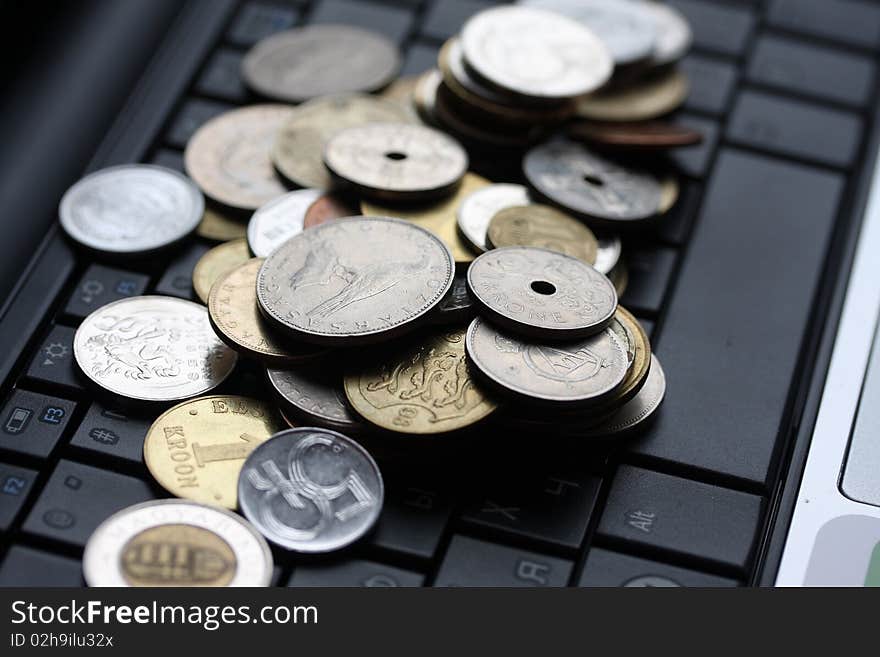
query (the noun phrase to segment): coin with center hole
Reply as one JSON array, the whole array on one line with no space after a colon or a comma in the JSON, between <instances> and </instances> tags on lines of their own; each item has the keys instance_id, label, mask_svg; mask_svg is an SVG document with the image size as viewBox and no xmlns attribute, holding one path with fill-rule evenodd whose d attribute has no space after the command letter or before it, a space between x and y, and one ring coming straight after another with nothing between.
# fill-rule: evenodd
<instances>
[{"instance_id":1,"label":"coin with center hole","mask_svg":"<svg viewBox=\"0 0 880 657\"><path fill-rule=\"evenodd\" d=\"M368 92L377 90L388 84L396 75L401 63L400 53L392 41L379 34L348 25L312 25L305 27L279 32L258 42L243 58L241 72L245 83L257 94L283 102L298 103L322 96L351 92Z\"/></svg>"},{"instance_id":2,"label":"coin with center hole","mask_svg":"<svg viewBox=\"0 0 880 657\"><path fill-rule=\"evenodd\" d=\"M372 123L343 130L330 139L326 146L323 160L332 174L365 196L382 200L399 201L416 201L442 197L452 192L467 171L469 157L458 142L441 132L424 126L400 123Z\"/></svg>"},{"instance_id":3,"label":"coin with center hole","mask_svg":"<svg viewBox=\"0 0 880 657\"><path fill-rule=\"evenodd\" d=\"M304 189L287 193L263 205L252 215L247 228L247 242L253 256L266 257L279 246L303 230L306 212L313 202L322 196L323 192L317 189Z\"/></svg>"},{"instance_id":4,"label":"coin with center hole","mask_svg":"<svg viewBox=\"0 0 880 657\"><path fill-rule=\"evenodd\" d=\"M304 220L304 228L314 227L335 219L358 215L357 209L341 198L332 194L324 194L314 201L307 209Z\"/></svg>"},{"instance_id":5,"label":"coin with center hole","mask_svg":"<svg viewBox=\"0 0 880 657\"><path fill-rule=\"evenodd\" d=\"M580 222L565 213L550 206L539 204L529 204L502 209L493 216L487 232L488 240L494 249L510 246L530 246L542 248L572 256L593 266L597 258L598 243L593 233Z\"/></svg>"},{"instance_id":6,"label":"coin with center hole","mask_svg":"<svg viewBox=\"0 0 880 657\"><path fill-rule=\"evenodd\" d=\"M521 185L505 183L498 183L472 192L462 198L456 212L457 223L459 231L473 248L479 253L485 252L488 248L487 241L487 230L492 217L499 211L508 207L527 205L530 201L527 188Z\"/></svg>"},{"instance_id":7,"label":"coin with center hole","mask_svg":"<svg viewBox=\"0 0 880 657\"><path fill-rule=\"evenodd\" d=\"M670 113L679 107L686 99L689 88L687 79L682 72L675 69L667 70L665 68L650 72L619 86L612 86L579 99L576 113L580 118L598 121L609 121L634 122L651 120Z\"/></svg>"},{"instance_id":8,"label":"coin with center hole","mask_svg":"<svg viewBox=\"0 0 880 657\"><path fill-rule=\"evenodd\" d=\"M247 241L242 238L221 244L207 251L199 260L194 267L192 277L193 288L196 294L203 303L207 303L211 287L221 276L249 260L251 256L248 250Z\"/></svg>"},{"instance_id":9,"label":"coin with center hole","mask_svg":"<svg viewBox=\"0 0 880 657\"><path fill-rule=\"evenodd\" d=\"M378 466L368 452L352 439L334 431L318 428L296 428L280 432L254 450L244 464L238 482L238 496L242 512L269 541L293 551L305 553L325 553L340 549L356 541L369 531L378 519L384 500L384 486Z\"/></svg>"},{"instance_id":10,"label":"coin with center hole","mask_svg":"<svg viewBox=\"0 0 880 657\"><path fill-rule=\"evenodd\" d=\"M228 215L215 208L206 207L201 221L197 227L196 232L199 236L211 241L222 242L238 239L246 237L246 224L234 217Z\"/></svg>"},{"instance_id":11,"label":"coin with center hole","mask_svg":"<svg viewBox=\"0 0 880 657\"><path fill-rule=\"evenodd\" d=\"M324 362L314 365L300 366L294 369L268 369L267 374L269 382L287 415L307 423L349 433L357 433L363 430L363 424L350 408L344 392L342 369L334 362Z\"/></svg>"},{"instance_id":12,"label":"coin with center hole","mask_svg":"<svg viewBox=\"0 0 880 657\"><path fill-rule=\"evenodd\" d=\"M272 323L307 341L339 346L380 341L412 329L442 300L452 285L455 264L449 250L438 237L426 230L406 221L384 217L352 217L330 222L304 231L282 245L265 260L257 278L257 290L260 307Z\"/></svg>"},{"instance_id":13,"label":"coin with center hole","mask_svg":"<svg viewBox=\"0 0 880 657\"><path fill-rule=\"evenodd\" d=\"M642 220L656 215L662 207L663 191L661 182L648 172L629 167L591 151L582 145L572 141L559 139L537 146L529 151L524 159L523 168L528 181L539 194L558 206L594 222L611 225Z\"/></svg>"},{"instance_id":14,"label":"coin with center hole","mask_svg":"<svg viewBox=\"0 0 880 657\"><path fill-rule=\"evenodd\" d=\"M605 275L608 276L618 263L622 252L622 245L620 237L600 234L597 237L598 247L596 261L593 266L596 270Z\"/></svg>"}]
</instances>

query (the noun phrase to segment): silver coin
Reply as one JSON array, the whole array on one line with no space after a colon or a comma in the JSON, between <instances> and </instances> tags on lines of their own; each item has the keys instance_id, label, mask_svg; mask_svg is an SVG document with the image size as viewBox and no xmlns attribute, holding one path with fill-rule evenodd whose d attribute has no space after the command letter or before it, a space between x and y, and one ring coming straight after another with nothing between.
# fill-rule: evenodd
<instances>
[{"instance_id":1,"label":"silver coin","mask_svg":"<svg viewBox=\"0 0 880 657\"><path fill-rule=\"evenodd\" d=\"M655 21L657 37L650 63L654 66L664 66L679 61L687 52L692 44L693 34L687 19L676 9L668 5L651 0L640 0L638 7Z\"/></svg>"},{"instance_id":2,"label":"silver coin","mask_svg":"<svg viewBox=\"0 0 880 657\"><path fill-rule=\"evenodd\" d=\"M99 308L84 319L75 334L73 349L75 359L81 370L95 383L111 392L131 399L162 402L182 400L207 392L222 383L233 370L237 359L237 354L219 340L211 327L206 307L189 301L165 296L141 296L122 299Z\"/></svg>"},{"instance_id":3,"label":"silver coin","mask_svg":"<svg viewBox=\"0 0 880 657\"><path fill-rule=\"evenodd\" d=\"M332 94L375 91L387 85L397 75L401 62L399 50L390 40L376 33L347 25L313 25L280 32L258 42L246 55L242 62L242 75L246 84L258 94L284 102L297 103Z\"/></svg>"},{"instance_id":4,"label":"silver coin","mask_svg":"<svg viewBox=\"0 0 880 657\"><path fill-rule=\"evenodd\" d=\"M572 141L559 139L536 146L527 153L523 162L524 172L530 184L539 194L553 203L573 213L609 224L642 220L656 215L662 206L663 192L661 181L649 173L625 166L592 152L582 145Z\"/></svg>"},{"instance_id":5,"label":"silver coin","mask_svg":"<svg viewBox=\"0 0 880 657\"><path fill-rule=\"evenodd\" d=\"M392 123L372 123L346 129L338 133L328 141L324 154L324 162L333 175L355 188L363 195L384 200L400 201L407 200L420 200L444 196L453 191L468 169L468 155L461 145L451 137L435 129L414 124Z\"/></svg>"},{"instance_id":6,"label":"silver coin","mask_svg":"<svg viewBox=\"0 0 880 657\"><path fill-rule=\"evenodd\" d=\"M320 426L350 432L356 432L362 430L362 425L350 409L347 402L343 386L343 374L337 367L324 363L319 366L309 366L286 370L274 369L266 370L270 384L283 403L284 410L288 411L291 418L300 417Z\"/></svg>"},{"instance_id":7,"label":"silver coin","mask_svg":"<svg viewBox=\"0 0 880 657\"><path fill-rule=\"evenodd\" d=\"M605 275L608 276L617 264L620 259L622 252L622 243L618 236L601 235L596 235L598 246L596 261L593 266L596 270Z\"/></svg>"},{"instance_id":8,"label":"silver coin","mask_svg":"<svg viewBox=\"0 0 880 657\"><path fill-rule=\"evenodd\" d=\"M608 48L616 65L621 66L645 59L653 53L657 39L656 23L647 12L642 11L641 5L619 0L520 0L519 5L553 11L572 18L588 28L600 38Z\"/></svg>"},{"instance_id":9,"label":"silver coin","mask_svg":"<svg viewBox=\"0 0 880 657\"><path fill-rule=\"evenodd\" d=\"M501 331L478 317L471 324L467 332L466 347L468 355L479 371L497 386L517 396L534 402L565 405L569 407L598 404L612 396L623 381L627 371L628 363L626 350L612 330L608 329L587 338L574 341L544 343L526 340Z\"/></svg>"},{"instance_id":10,"label":"silver coin","mask_svg":"<svg viewBox=\"0 0 880 657\"><path fill-rule=\"evenodd\" d=\"M505 247L486 252L472 262L467 273L469 288L475 300L491 320L515 333L542 339L563 340L588 336L599 332L611 322L617 307L617 295L611 282L591 266L576 258L549 250L531 247Z\"/></svg>"},{"instance_id":11,"label":"silver coin","mask_svg":"<svg viewBox=\"0 0 880 657\"><path fill-rule=\"evenodd\" d=\"M293 551L305 553L325 553L340 549L356 541L371 529L380 514L384 498L384 486L379 468L368 452L353 440L335 431L309 427L282 431L260 445L250 454L242 468L238 484L238 501L243 513L269 541Z\"/></svg>"},{"instance_id":12,"label":"silver coin","mask_svg":"<svg viewBox=\"0 0 880 657\"><path fill-rule=\"evenodd\" d=\"M457 210L457 223L460 232L477 251L482 253L488 250L487 239L488 226L493 216L502 209L529 204L530 200L527 188L517 184L499 183L477 190L463 199Z\"/></svg>"},{"instance_id":13,"label":"silver coin","mask_svg":"<svg viewBox=\"0 0 880 657\"><path fill-rule=\"evenodd\" d=\"M452 285L454 270L453 256L446 245L434 234L409 222L385 217L353 217L318 225L292 238L267 257L257 277L257 293L261 309L271 321L306 341L337 346L380 341L409 330L442 300Z\"/></svg>"},{"instance_id":14,"label":"silver coin","mask_svg":"<svg viewBox=\"0 0 880 657\"><path fill-rule=\"evenodd\" d=\"M473 301L468 290L466 273L456 271L451 289L437 307L431 316L432 324L461 324L472 318L476 311Z\"/></svg>"},{"instance_id":15,"label":"silver coin","mask_svg":"<svg viewBox=\"0 0 880 657\"><path fill-rule=\"evenodd\" d=\"M272 554L264 538L247 522L239 516L226 510L180 499L164 499L133 505L114 514L102 522L93 532L86 545L83 557L83 574L87 585L93 587L146 586L203 586L264 587L269 585L273 574Z\"/></svg>"},{"instance_id":16,"label":"silver coin","mask_svg":"<svg viewBox=\"0 0 880 657\"><path fill-rule=\"evenodd\" d=\"M589 30L574 20L552 12L520 6L505 6L484 10L471 17L463 27L460 38L466 63L483 80L526 100L551 101L564 101L590 92L600 87L610 78L614 62L606 46Z\"/></svg>"},{"instance_id":17,"label":"silver coin","mask_svg":"<svg viewBox=\"0 0 880 657\"><path fill-rule=\"evenodd\" d=\"M305 214L308 209L324 192L317 189L306 189L290 192L263 205L252 215L247 228L247 240L251 253L257 257L266 257L280 245L303 230Z\"/></svg>"},{"instance_id":18,"label":"silver coin","mask_svg":"<svg viewBox=\"0 0 880 657\"><path fill-rule=\"evenodd\" d=\"M61 226L70 237L85 247L109 254L142 254L157 250L178 242L194 231L204 213L204 200L200 191L190 179L175 171L155 165L136 164L112 167L100 170L84 177L67 190L60 203L59 214Z\"/></svg>"}]
</instances>

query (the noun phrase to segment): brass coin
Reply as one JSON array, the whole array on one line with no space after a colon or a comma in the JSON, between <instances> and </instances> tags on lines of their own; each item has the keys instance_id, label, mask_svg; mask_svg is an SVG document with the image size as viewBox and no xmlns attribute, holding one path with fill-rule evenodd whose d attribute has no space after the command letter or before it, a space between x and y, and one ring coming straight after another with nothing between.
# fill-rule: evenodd
<instances>
[{"instance_id":1,"label":"brass coin","mask_svg":"<svg viewBox=\"0 0 880 657\"><path fill-rule=\"evenodd\" d=\"M543 248L575 257L591 265L595 264L598 250L598 243L593 233L580 222L561 211L549 206L540 204L529 204L502 209L494 215L490 222L487 234L488 239L494 249L509 246L530 246Z\"/></svg>"},{"instance_id":2,"label":"brass coin","mask_svg":"<svg viewBox=\"0 0 880 657\"><path fill-rule=\"evenodd\" d=\"M215 208L206 207L201 221L196 229L196 234L203 238L213 241L223 242L246 237L246 224L233 218L226 216Z\"/></svg>"},{"instance_id":3,"label":"brass coin","mask_svg":"<svg viewBox=\"0 0 880 657\"><path fill-rule=\"evenodd\" d=\"M207 303L211 286L223 275L250 259L250 255L246 239L237 239L219 245L206 252L199 260L193 269L192 280L193 288L199 298L203 303Z\"/></svg>"},{"instance_id":4,"label":"brass coin","mask_svg":"<svg viewBox=\"0 0 880 657\"><path fill-rule=\"evenodd\" d=\"M328 190L332 185L331 177L323 162L323 153L327 140L345 128L376 122L413 122L412 114L405 111L399 104L364 94L348 94L314 99L292 110L288 119L280 128L271 151L272 160L279 173L298 186Z\"/></svg>"},{"instance_id":5,"label":"brass coin","mask_svg":"<svg viewBox=\"0 0 880 657\"><path fill-rule=\"evenodd\" d=\"M457 228L457 210L462 200L475 191L489 186L491 182L476 174L468 172L463 178L456 192L453 196L432 204L416 206L408 205L394 207L381 205L364 199L361 203L361 213L367 215L396 217L409 221L430 231L441 239L451 250L456 263L469 263L477 256L460 234Z\"/></svg>"},{"instance_id":6,"label":"brass coin","mask_svg":"<svg viewBox=\"0 0 880 657\"><path fill-rule=\"evenodd\" d=\"M678 198L680 189L679 184L676 178L670 176L665 178L661 182L661 199L657 214L662 215L669 211L674 205Z\"/></svg>"},{"instance_id":7,"label":"brass coin","mask_svg":"<svg viewBox=\"0 0 880 657\"><path fill-rule=\"evenodd\" d=\"M465 329L457 329L451 332L424 334L403 349L399 349L371 365L354 369L345 376L345 390L347 398L355 410L369 422L383 429L399 433L424 435L445 433L469 426L484 418L496 409L496 404L484 395L472 379L465 353Z\"/></svg>"},{"instance_id":8,"label":"brass coin","mask_svg":"<svg viewBox=\"0 0 880 657\"><path fill-rule=\"evenodd\" d=\"M612 87L585 97L578 102L577 115L582 118L599 121L617 121L624 122L647 121L672 112L682 104L687 96L689 87L686 77L678 70L652 72L636 81L619 88Z\"/></svg>"},{"instance_id":9,"label":"brass coin","mask_svg":"<svg viewBox=\"0 0 880 657\"><path fill-rule=\"evenodd\" d=\"M207 504L233 509L237 506L236 494L240 469L252 450L284 427L284 423L272 407L257 400L240 396L218 396L196 398L176 405L158 417L148 431L144 443L144 459L149 472L163 488L175 496Z\"/></svg>"},{"instance_id":10,"label":"brass coin","mask_svg":"<svg viewBox=\"0 0 880 657\"><path fill-rule=\"evenodd\" d=\"M327 351L322 348L285 339L272 330L263 318L257 304L256 281L259 270L263 262L263 258L252 258L221 277L211 289L207 302L210 322L219 338L231 348L245 355L276 366L283 366L313 358Z\"/></svg>"},{"instance_id":11,"label":"brass coin","mask_svg":"<svg viewBox=\"0 0 880 657\"><path fill-rule=\"evenodd\" d=\"M337 196L330 194L324 194L312 203L307 209L304 218L303 227L308 228L320 225L334 219L359 215L359 211Z\"/></svg>"},{"instance_id":12,"label":"brass coin","mask_svg":"<svg viewBox=\"0 0 880 657\"><path fill-rule=\"evenodd\" d=\"M628 371L613 400L607 404L609 408L619 406L630 400L639 392L647 377L651 362L651 349L649 340L643 328L636 318L623 307L618 306L614 319L609 327L620 338L621 342L626 348L629 365Z\"/></svg>"}]
</instances>

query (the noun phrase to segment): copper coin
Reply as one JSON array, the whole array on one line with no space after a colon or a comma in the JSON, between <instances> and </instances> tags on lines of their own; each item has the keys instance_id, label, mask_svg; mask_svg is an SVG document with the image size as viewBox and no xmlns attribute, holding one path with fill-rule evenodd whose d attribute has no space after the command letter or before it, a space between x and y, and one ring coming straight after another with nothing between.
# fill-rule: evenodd
<instances>
[{"instance_id":1,"label":"copper coin","mask_svg":"<svg viewBox=\"0 0 880 657\"><path fill-rule=\"evenodd\" d=\"M358 210L337 196L330 194L324 194L317 199L307 208L304 219L303 227L306 228L314 227L335 219L358 215Z\"/></svg>"},{"instance_id":2,"label":"copper coin","mask_svg":"<svg viewBox=\"0 0 880 657\"><path fill-rule=\"evenodd\" d=\"M666 149L696 145L702 142L703 136L699 131L680 125L657 121L633 122L592 122L585 121L572 124L568 130L569 136L575 139L586 141L598 146L618 149L641 150L651 150Z\"/></svg>"}]
</instances>

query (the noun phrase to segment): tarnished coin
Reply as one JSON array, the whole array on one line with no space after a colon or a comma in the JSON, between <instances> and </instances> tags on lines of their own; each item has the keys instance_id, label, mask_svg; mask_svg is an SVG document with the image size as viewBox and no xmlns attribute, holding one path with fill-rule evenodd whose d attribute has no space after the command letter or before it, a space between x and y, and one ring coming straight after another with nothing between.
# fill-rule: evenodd
<instances>
[{"instance_id":1,"label":"tarnished coin","mask_svg":"<svg viewBox=\"0 0 880 657\"><path fill-rule=\"evenodd\" d=\"M207 251L199 260L194 267L192 277L193 288L197 296L203 303L207 303L211 287L223 275L248 261L251 257L248 248L247 241L243 239L238 239L221 244Z\"/></svg>"},{"instance_id":2,"label":"tarnished coin","mask_svg":"<svg viewBox=\"0 0 880 657\"><path fill-rule=\"evenodd\" d=\"M496 409L496 404L484 395L471 378L465 352L465 329L455 329L448 332L438 330L416 337L405 346L396 346L393 352L385 354L367 364L354 366L345 376L345 393L353 408L370 423L386 430L400 433L425 435L446 433L467 427L483 419Z\"/></svg>"},{"instance_id":3,"label":"tarnished coin","mask_svg":"<svg viewBox=\"0 0 880 657\"><path fill-rule=\"evenodd\" d=\"M457 207L456 215L459 231L473 248L479 253L485 252L488 248L487 241L487 230L492 217L499 211L508 207L527 205L530 201L527 188L521 185L505 183L498 183L473 191L463 197Z\"/></svg>"},{"instance_id":4,"label":"tarnished coin","mask_svg":"<svg viewBox=\"0 0 880 657\"><path fill-rule=\"evenodd\" d=\"M670 113L679 107L686 99L689 88L687 80L683 73L675 69L661 69L656 71L652 71L622 86L613 86L582 98L578 102L577 115L582 118L597 121L613 121L634 122L651 120Z\"/></svg>"},{"instance_id":5,"label":"tarnished coin","mask_svg":"<svg viewBox=\"0 0 880 657\"><path fill-rule=\"evenodd\" d=\"M442 239L451 251L456 263L467 263L472 261L476 255L457 229L456 212L463 200L471 194L490 185L490 181L476 174L468 172L463 178L454 195L443 200L426 205L382 205L365 200L361 202L361 211L364 215L389 216L404 219L430 231Z\"/></svg>"},{"instance_id":6,"label":"tarnished coin","mask_svg":"<svg viewBox=\"0 0 880 657\"><path fill-rule=\"evenodd\" d=\"M282 419L272 407L258 400L240 396L208 396L187 401L173 407L158 417L148 431L144 441L144 462L155 480L172 495L206 504L235 509L238 475L245 459L257 446L285 426Z\"/></svg>"},{"instance_id":7,"label":"tarnished coin","mask_svg":"<svg viewBox=\"0 0 880 657\"><path fill-rule=\"evenodd\" d=\"M468 284L473 298L492 320L516 333L549 340L564 340L588 336L599 332L610 323L617 307L617 295L611 282L591 266L576 258L544 249L529 247L506 247L486 252L473 262L467 272Z\"/></svg>"},{"instance_id":8,"label":"tarnished coin","mask_svg":"<svg viewBox=\"0 0 880 657\"><path fill-rule=\"evenodd\" d=\"M375 91L387 85L395 76L400 68L401 60L397 47L388 39L377 33L346 25L311 25L306 27L279 32L258 42L246 55L242 62L242 76L246 84L256 93L282 102L299 103L318 97L342 93Z\"/></svg>"},{"instance_id":9,"label":"tarnished coin","mask_svg":"<svg viewBox=\"0 0 880 657\"><path fill-rule=\"evenodd\" d=\"M246 237L246 224L236 218L228 216L214 208L206 207L202 218L196 229L196 234L208 240L219 242L224 242Z\"/></svg>"},{"instance_id":10,"label":"tarnished coin","mask_svg":"<svg viewBox=\"0 0 880 657\"><path fill-rule=\"evenodd\" d=\"M596 146L612 149L635 151L667 150L673 148L690 146L701 143L703 137L701 132L685 126L661 121L619 122L604 122L583 121L572 124L568 129L568 134L571 138L588 142Z\"/></svg>"},{"instance_id":11,"label":"tarnished coin","mask_svg":"<svg viewBox=\"0 0 880 657\"><path fill-rule=\"evenodd\" d=\"M287 191L275 172L269 157L276 133L289 117L293 109L287 106L267 104L248 106L226 112L204 123L189 140L184 155L186 171L208 197L221 204L235 209L252 211Z\"/></svg>"},{"instance_id":12,"label":"tarnished coin","mask_svg":"<svg viewBox=\"0 0 880 657\"><path fill-rule=\"evenodd\" d=\"M537 403L577 406L596 405L611 398L616 392L626 376L628 364L626 352L613 331L607 329L588 338L571 341L547 343L525 340L512 334L502 332L480 318L476 318L467 330L467 353L475 367L497 387L521 399Z\"/></svg>"},{"instance_id":13,"label":"tarnished coin","mask_svg":"<svg viewBox=\"0 0 880 657\"><path fill-rule=\"evenodd\" d=\"M222 383L234 368L238 356L218 339L210 325L206 308L194 302L165 296L136 296L110 303L98 309L85 318L77 330L74 339L74 356L81 370L95 383L111 392L131 399L162 402L177 401L205 393Z\"/></svg>"},{"instance_id":14,"label":"tarnished coin","mask_svg":"<svg viewBox=\"0 0 880 657\"><path fill-rule=\"evenodd\" d=\"M604 84L612 74L613 60L606 46L589 30L570 18L548 11L518 6L504 6L484 10L471 17L463 27L460 38L466 63L481 79L526 101L562 101L591 92Z\"/></svg>"},{"instance_id":15,"label":"tarnished coin","mask_svg":"<svg viewBox=\"0 0 880 657\"><path fill-rule=\"evenodd\" d=\"M530 246L542 248L572 256L593 266L597 258L598 243L593 233L585 226L565 213L550 206L539 204L528 204L502 209L493 216L487 232L488 241L495 249L510 246Z\"/></svg>"},{"instance_id":16,"label":"tarnished coin","mask_svg":"<svg viewBox=\"0 0 880 657\"><path fill-rule=\"evenodd\" d=\"M264 260L253 258L222 276L211 289L207 304L211 323L218 336L233 349L252 358L278 366L288 365L317 357L326 351L311 344L292 341L274 331L259 311L256 293L256 278Z\"/></svg>"},{"instance_id":17,"label":"tarnished coin","mask_svg":"<svg viewBox=\"0 0 880 657\"><path fill-rule=\"evenodd\" d=\"M322 196L323 192L318 189L304 189L287 193L263 205L252 216L247 227L247 242L253 256L266 257L279 246L303 230L306 212L313 202Z\"/></svg>"},{"instance_id":18,"label":"tarnished coin","mask_svg":"<svg viewBox=\"0 0 880 657\"><path fill-rule=\"evenodd\" d=\"M608 277L619 261L622 251L622 245L620 237L602 234L597 235L598 247L596 261L593 266L596 270Z\"/></svg>"},{"instance_id":19,"label":"tarnished coin","mask_svg":"<svg viewBox=\"0 0 880 657\"><path fill-rule=\"evenodd\" d=\"M628 401L637 394L646 380L651 362L651 349L649 340L643 328L636 318L622 306L618 306L616 315L609 327L615 334L626 349L629 366L626 376L623 381L614 398L609 404L619 405Z\"/></svg>"},{"instance_id":20,"label":"tarnished coin","mask_svg":"<svg viewBox=\"0 0 880 657\"><path fill-rule=\"evenodd\" d=\"M576 142L559 139L535 147L526 154L523 163L524 172L530 184L543 196L555 204L583 217L611 225L641 220L655 216L662 206L662 183L650 173L625 166L589 150Z\"/></svg>"},{"instance_id":21,"label":"tarnished coin","mask_svg":"<svg viewBox=\"0 0 880 657\"><path fill-rule=\"evenodd\" d=\"M106 519L93 532L86 545L83 557L83 573L86 584L92 587L263 587L270 585L273 572L273 559L266 541L251 525L239 516L226 510L179 499L165 499L146 502L125 508Z\"/></svg>"},{"instance_id":22,"label":"tarnished coin","mask_svg":"<svg viewBox=\"0 0 880 657\"><path fill-rule=\"evenodd\" d=\"M292 369L268 369L267 374L269 382L282 404L283 410L292 418L302 418L300 424L306 423L351 433L359 433L363 428L361 421L351 410L346 399L343 386L343 372L334 364L322 363L319 365L303 366Z\"/></svg>"},{"instance_id":23,"label":"tarnished coin","mask_svg":"<svg viewBox=\"0 0 880 657\"><path fill-rule=\"evenodd\" d=\"M370 530L380 514L384 499L384 486L378 466L366 450L353 440L337 432L319 428L296 428L280 432L253 451L242 469L238 484L240 506L243 513L269 541L287 549L303 553L325 553L340 549L356 541Z\"/></svg>"},{"instance_id":24,"label":"tarnished coin","mask_svg":"<svg viewBox=\"0 0 880 657\"><path fill-rule=\"evenodd\" d=\"M641 0L639 8L654 20L657 37L650 63L656 67L665 66L678 61L686 54L691 45L693 37L691 28L686 18L676 9L664 3L648 0Z\"/></svg>"},{"instance_id":25,"label":"tarnished coin","mask_svg":"<svg viewBox=\"0 0 880 657\"><path fill-rule=\"evenodd\" d=\"M322 344L347 345L380 341L409 330L443 299L452 284L454 263L451 253L441 240L428 231L406 221L384 217L352 217L329 222L302 232L281 246L268 257L260 270L257 281L257 294L262 311L273 322L305 340Z\"/></svg>"},{"instance_id":26,"label":"tarnished coin","mask_svg":"<svg viewBox=\"0 0 880 657\"><path fill-rule=\"evenodd\" d=\"M314 201L307 209L304 220L304 228L314 227L335 219L348 217L357 215L358 211L344 200L332 194L324 194Z\"/></svg>"},{"instance_id":27,"label":"tarnished coin","mask_svg":"<svg viewBox=\"0 0 880 657\"><path fill-rule=\"evenodd\" d=\"M324 162L333 175L352 186L363 195L382 200L413 201L442 197L452 192L467 171L468 157L461 145L444 133L425 126L400 123L373 123L345 129L328 140L324 154Z\"/></svg>"},{"instance_id":28,"label":"tarnished coin","mask_svg":"<svg viewBox=\"0 0 880 657\"><path fill-rule=\"evenodd\" d=\"M286 178L298 186L328 190L332 185L332 180L323 162L323 156L326 142L337 133L346 128L375 122L402 123L412 122L412 115L398 104L365 94L348 94L314 99L293 109L289 118L279 130L272 149L272 159L279 172Z\"/></svg>"},{"instance_id":29,"label":"tarnished coin","mask_svg":"<svg viewBox=\"0 0 880 657\"><path fill-rule=\"evenodd\" d=\"M470 320L476 312L475 306L468 290L466 273L458 270L455 275L452 287L436 309L431 315L431 322L438 325L457 324L463 324Z\"/></svg>"},{"instance_id":30,"label":"tarnished coin","mask_svg":"<svg viewBox=\"0 0 880 657\"><path fill-rule=\"evenodd\" d=\"M144 254L164 248L178 242L194 231L201 220L204 212L204 199L192 181L176 171L155 165L138 164L118 166L100 170L86 176L69 188L62 198L59 208L60 224L69 237L87 248L113 255L127 255Z\"/></svg>"}]
</instances>

